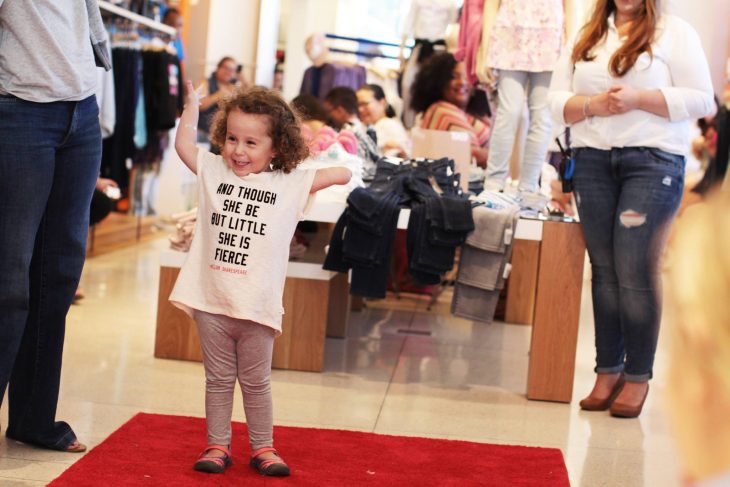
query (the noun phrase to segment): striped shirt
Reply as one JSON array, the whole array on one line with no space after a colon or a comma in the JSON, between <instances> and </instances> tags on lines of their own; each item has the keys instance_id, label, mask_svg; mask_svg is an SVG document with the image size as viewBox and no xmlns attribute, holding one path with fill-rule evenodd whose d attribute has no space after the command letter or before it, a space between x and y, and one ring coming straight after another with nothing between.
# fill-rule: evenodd
<instances>
[{"instance_id":1,"label":"striped shirt","mask_svg":"<svg viewBox=\"0 0 730 487\"><path fill-rule=\"evenodd\" d=\"M488 143L491 131L491 127L488 120L475 117L467 113L455 105L446 101L442 100L432 104L425 112L421 121L420 127L424 129L440 130L445 131L460 131L469 132L472 145L481 147L485 147Z\"/></svg>"}]
</instances>

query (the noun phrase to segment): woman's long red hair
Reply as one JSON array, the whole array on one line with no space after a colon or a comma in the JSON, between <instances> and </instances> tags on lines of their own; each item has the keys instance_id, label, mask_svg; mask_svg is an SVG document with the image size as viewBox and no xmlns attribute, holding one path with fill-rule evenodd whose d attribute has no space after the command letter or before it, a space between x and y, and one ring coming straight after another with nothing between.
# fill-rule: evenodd
<instances>
[{"instance_id":1,"label":"woman's long red hair","mask_svg":"<svg viewBox=\"0 0 730 487\"><path fill-rule=\"evenodd\" d=\"M645 0L641 10L633 22L627 39L623 44L612 56L609 63L609 71L613 76L621 77L633 67L639 55L645 52L652 54L651 45L655 35L658 16L657 0ZM581 30L579 37L573 49L572 58L573 63L580 61L592 61L595 57L591 52L596 45L605 40L608 29L608 18L616 9L615 5L613 0L597 0L595 9L589 20Z\"/></svg>"}]
</instances>

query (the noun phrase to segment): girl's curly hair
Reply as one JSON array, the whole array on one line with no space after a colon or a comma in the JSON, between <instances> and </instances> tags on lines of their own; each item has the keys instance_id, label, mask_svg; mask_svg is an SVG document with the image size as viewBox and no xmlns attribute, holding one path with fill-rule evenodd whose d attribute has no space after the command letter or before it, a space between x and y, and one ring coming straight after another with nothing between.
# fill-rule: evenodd
<instances>
[{"instance_id":1,"label":"girl's curly hair","mask_svg":"<svg viewBox=\"0 0 730 487\"><path fill-rule=\"evenodd\" d=\"M244 113L258 115L266 115L269 120L269 130L268 134L272 140L272 150L276 154L271 163L273 169L289 173L304 159L309 156L309 149L301 134L299 119L289 106L275 91L261 87L254 87L237 91L222 102L211 123L211 140L213 144L223 148L226 140L228 115L235 110L239 110Z\"/></svg>"}]
</instances>

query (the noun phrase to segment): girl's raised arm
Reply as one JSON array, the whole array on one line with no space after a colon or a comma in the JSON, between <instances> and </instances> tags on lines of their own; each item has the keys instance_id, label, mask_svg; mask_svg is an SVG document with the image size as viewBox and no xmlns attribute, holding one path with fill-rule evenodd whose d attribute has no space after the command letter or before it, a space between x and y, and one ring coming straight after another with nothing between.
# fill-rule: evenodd
<instances>
[{"instance_id":1,"label":"girl's raised arm","mask_svg":"<svg viewBox=\"0 0 730 487\"><path fill-rule=\"evenodd\" d=\"M176 134L175 147L178 154L187 167L193 172L197 174L197 158L199 149L196 144L197 140L197 127L199 112L200 99L190 80L185 83L186 94L184 107Z\"/></svg>"}]
</instances>

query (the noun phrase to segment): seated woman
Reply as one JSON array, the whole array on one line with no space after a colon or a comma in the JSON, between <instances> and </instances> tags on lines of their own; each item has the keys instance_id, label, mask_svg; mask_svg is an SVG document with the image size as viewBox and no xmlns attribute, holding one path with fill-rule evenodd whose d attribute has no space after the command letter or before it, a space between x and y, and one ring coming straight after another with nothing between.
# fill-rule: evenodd
<instances>
[{"instance_id":1,"label":"seated woman","mask_svg":"<svg viewBox=\"0 0 730 487\"><path fill-rule=\"evenodd\" d=\"M396 116L394 109L388 104L382 87L376 84L365 84L356 91L358 106L358 114L360 119L364 124L373 126L376 132L378 149L383 155L402 157L408 157L410 141L407 133L402 123Z\"/></svg>"},{"instance_id":2,"label":"seated woman","mask_svg":"<svg viewBox=\"0 0 730 487\"><path fill-rule=\"evenodd\" d=\"M451 53L444 52L433 55L422 66L411 88L411 105L416 112L424 114L417 126L426 129L453 131L463 131L470 134L472 149L472 156L478 166L482 168L486 167L488 151L487 147L491 131L490 113L488 104L485 96L475 97L472 87L468 84L465 63L457 62Z\"/></svg>"},{"instance_id":3,"label":"seated woman","mask_svg":"<svg viewBox=\"0 0 730 487\"><path fill-rule=\"evenodd\" d=\"M236 62L233 58L226 56L221 59L218 63L216 69L207 80L202 81L199 91L201 96L200 107L200 115L198 121L199 142L207 142L209 139L209 131L210 123L218 108L218 103L226 97L233 94L237 88L249 86L247 82L239 70ZM217 148L212 147L213 152L217 153Z\"/></svg>"}]
</instances>

